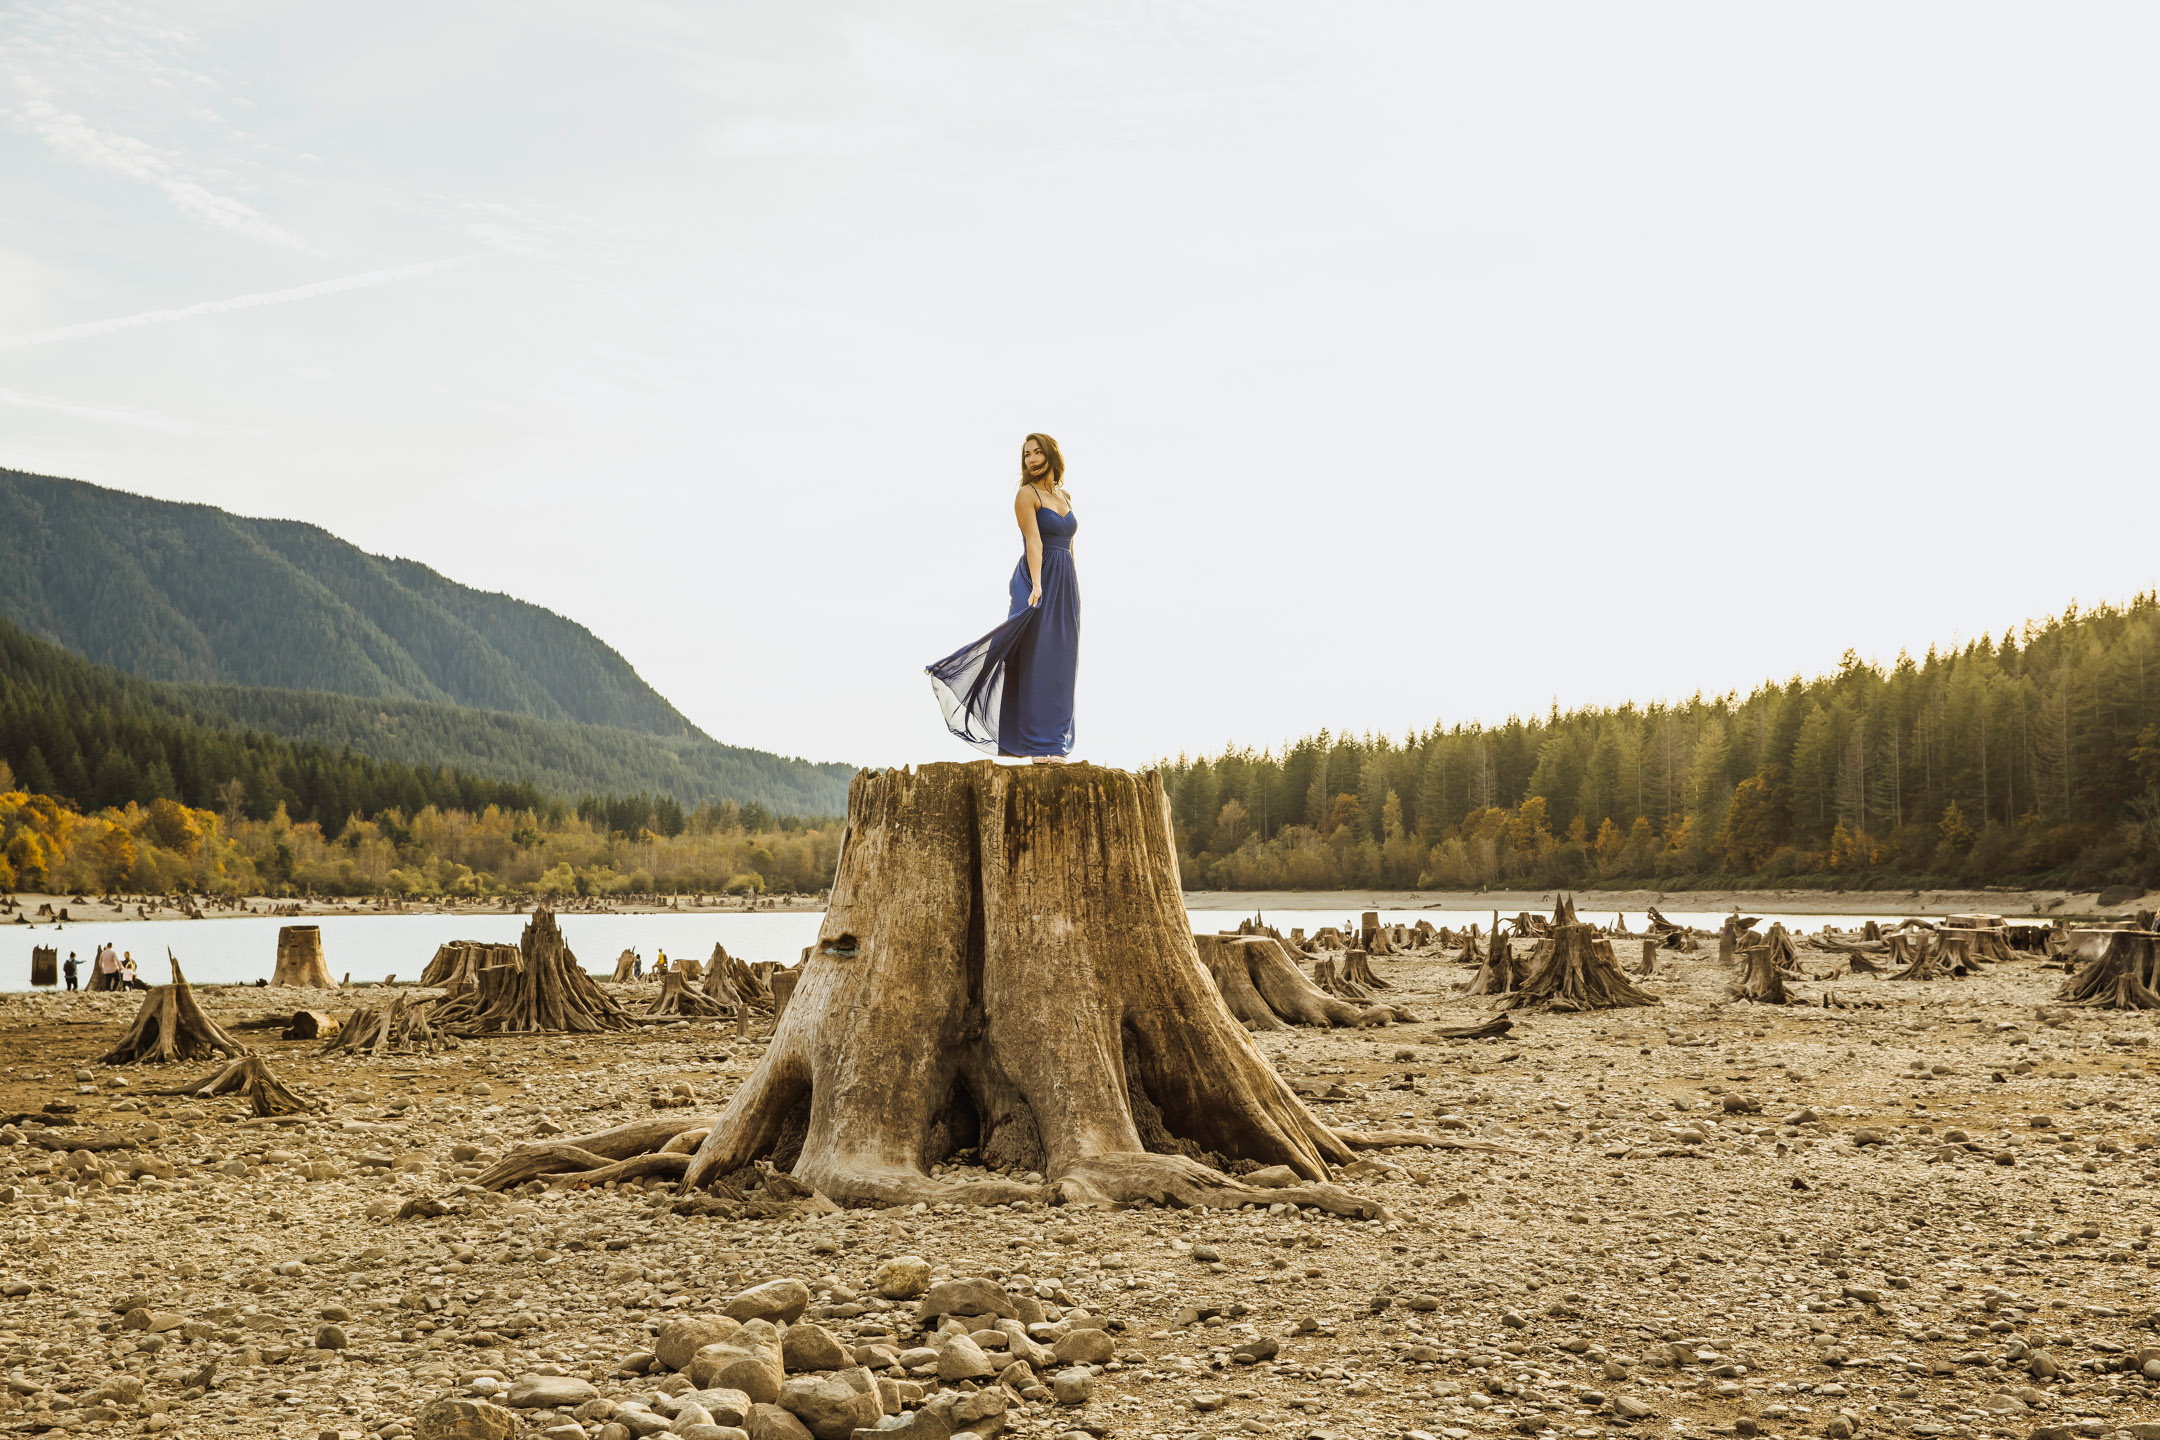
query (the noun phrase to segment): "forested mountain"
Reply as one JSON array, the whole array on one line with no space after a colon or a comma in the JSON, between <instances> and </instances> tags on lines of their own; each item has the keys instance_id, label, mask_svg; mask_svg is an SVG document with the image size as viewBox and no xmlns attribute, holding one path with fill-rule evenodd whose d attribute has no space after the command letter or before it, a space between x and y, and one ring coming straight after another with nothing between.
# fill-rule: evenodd
<instances>
[{"instance_id":1,"label":"forested mountain","mask_svg":"<svg viewBox=\"0 0 2160 1440\"><path fill-rule=\"evenodd\" d=\"M492 803L535 805L544 796L655 795L689 805L729 800L780 815L817 816L844 812L850 766L821 765L720 745L703 736L660 737L601 727L408 701L368 701L318 693L222 686L187 686L140 680L90 663L0 621L0 755L32 790L71 799L86 809L163 796L206 808L223 783L238 776L249 790L248 812L264 818L285 801L296 819L316 819L335 828L349 812L369 815L390 806L410 811L427 802L470 810ZM457 797L477 785L493 797L470 805Z\"/></svg>"},{"instance_id":2,"label":"forested mountain","mask_svg":"<svg viewBox=\"0 0 2160 1440\"><path fill-rule=\"evenodd\" d=\"M98 662L149 679L329 692L369 698L429 701L683 738L699 733L618 654L584 628L539 606L458 585L418 563L370 555L311 524L237 516L208 506L161 501L73 481L0 470L0 616Z\"/></svg>"},{"instance_id":3,"label":"forested mountain","mask_svg":"<svg viewBox=\"0 0 2160 1440\"><path fill-rule=\"evenodd\" d=\"M2124 607L2081 611L1879 670L1848 654L1835 674L1677 704L1587 709L1495 725L1437 726L1399 741L1319 734L1271 754L1246 750L1166 763L1187 887L1679 885L1746 881L1830 885L2051 884L2085 889L2120 882L2160 886L2160 599L2147 593Z\"/></svg>"}]
</instances>

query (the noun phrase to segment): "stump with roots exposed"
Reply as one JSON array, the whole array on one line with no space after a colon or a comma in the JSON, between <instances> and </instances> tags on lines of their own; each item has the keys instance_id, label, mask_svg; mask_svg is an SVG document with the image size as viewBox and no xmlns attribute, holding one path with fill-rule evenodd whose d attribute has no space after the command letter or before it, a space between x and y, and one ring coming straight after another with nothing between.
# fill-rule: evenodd
<instances>
[{"instance_id":1,"label":"stump with roots exposed","mask_svg":"<svg viewBox=\"0 0 2160 1440\"><path fill-rule=\"evenodd\" d=\"M1008 768L986 761L859 774L852 783L843 850L820 937L762 1059L703 1137L682 1178L686 1189L724 1184L768 1162L837 1202L867 1204L1060 1198L1085 1203L1146 1200L1205 1205L1286 1202L1369 1216L1379 1208L1328 1182L1329 1166L1349 1161L1352 1144L1435 1143L1429 1137L1333 1131L1303 1105L1233 1019L1195 954L1179 887L1167 803L1160 779L1086 765ZM989 1167L1043 1177L959 1183L931 1179L928 1168L958 1149L977 1149ZM1277 1190L1245 1187L1224 1170L1283 1165L1307 1183Z\"/></svg>"},{"instance_id":2,"label":"stump with roots exposed","mask_svg":"<svg viewBox=\"0 0 2160 1440\"><path fill-rule=\"evenodd\" d=\"M755 967L729 954L721 944L716 943L707 967L709 989L719 994L718 982L724 979L728 988L742 1004L754 1009L770 1012L777 1007L769 976L778 968L768 963Z\"/></svg>"},{"instance_id":3,"label":"stump with roots exposed","mask_svg":"<svg viewBox=\"0 0 2160 1440\"><path fill-rule=\"evenodd\" d=\"M2146 931L2114 931L2107 936L2099 957L2066 981L2057 998L2072 1004L2118 1009L2160 1009L2160 943L2160 937Z\"/></svg>"},{"instance_id":4,"label":"stump with roots exposed","mask_svg":"<svg viewBox=\"0 0 2160 1440\"><path fill-rule=\"evenodd\" d=\"M1955 955L1947 955L1937 943L1937 937L1928 931L1907 929L1892 932L1889 937L1889 956L1892 963L1901 964L1905 967L1891 974L1889 979L1921 981L1939 978L1945 973L1964 974L1964 967Z\"/></svg>"},{"instance_id":5,"label":"stump with roots exposed","mask_svg":"<svg viewBox=\"0 0 2160 1440\"><path fill-rule=\"evenodd\" d=\"M1504 998L1505 1009L1536 1006L1564 1012L1662 1004L1660 1000L1635 986L1620 965L1609 941L1596 934L1595 926L1577 922L1572 902L1563 896L1549 925L1549 936L1516 991Z\"/></svg>"},{"instance_id":6,"label":"stump with roots exposed","mask_svg":"<svg viewBox=\"0 0 2160 1440\"><path fill-rule=\"evenodd\" d=\"M612 981L618 983L627 983L638 979L639 959L635 950L631 948L625 948L619 955L611 976Z\"/></svg>"},{"instance_id":7,"label":"stump with roots exposed","mask_svg":"<svg viewBox=\"0 0 2160 1440\"><path fill-rule=\"evenodd\" d=\"M201 1009L178 963L168 954L172 977L168 984L154 988L145 998L132 1025L120 1042L99 1061L107 1065L200 1061L219 1054L236 1060L250 1051Z\"/></svg>"},{"instance_id":8,"label":"stump with roots exposed","mask_svg":"<svg viewBox=\"0 0 2160 1440\"><path fill-rule=\"evenodd\" d=\"M346 1019L320 1053L347 1053L372 1056L391 1054L434 1054L458 1044L433 1022L433 1000L413 1000L400 995L385 1011L363 1006Z\"/></svg>"},{"instance_id":9,"label":"stump with roots exposed","mask_svg":"<svg viewBox=\"0 0 2160 1440\"><path fill-rule=\"evenodd\" d=\"M1345 953L1342 963L1342 976L1346 982L1362 987L1367 990L1393 988L1373 971L1369 962L1371 954L1382 952L1353 948Z\"/></svg>"},{"instance_id":10,"label":"stump with roots exposed","mask_svg":"<svg viewBox=\"0 0 2160 1440\"><path fill-rule=\"evenodd\" d=\"M261 1056L249 1054L232 1061L203 1079L168 1089L146 1090L140 1093L150 1096L183 1096L199 1099L237 1093L245 1097L256 1115L264 1118L304 1113L323 1108L319 1102L303 1097L278 1080Z\"/></svg>"},{"instance_id":11,"label":"stump with roots exposed","mask_svg":"<svg viewBox=\"0 0 2160 1440\"><path fill-rule=\"evenodd\" d=\"M693 983L684 971L671 966L663 975L660 993L645 1012L650 1017L670 1016L690 1018L722 1018L734 1015L739 1007L731 1001L724 1001L707 993L703 987Z\"/></svg>"},{"instance_id":12,"label":"stump with roots exposed","mask_svg":"<svg viewBox=\"0 0 2160 1440\"><path fill-rule=\"evenodd\" d=\"M320 989L338 988L336 982L329 973L322 947L320 927L315 925L288 925L279 930L272 985Z\"/></svg>"},{"instance_id":13,"label":"stump with roots exposed","mask_svg":"<svg viewBox=\"0 0 2160 1440\"><path fill-rule=\"evenodd\" d=\"M470 941L452 941L442 944L423 970L419 983L422 987L441 988L454 995L478 988L481 971L503 967L518 968L522 963L518 948L510 944Z\"/></svg>"},{"instance_id":14,"label":"stump with roots exposed","mask_svg":"<svg viewBox=\"0 0 2160 1440\"><path fill-rule=\"evenodd\" d=\"M1358 1005L1332 995L1306 977L1289 955L1282 940L1267 934L1193 936L1195 947L1231 1014L1252 1031L1284 1030L1294 1025L1354 1028L1396 1022L1415 1023L1414 1018L1392 1007Z\"/></svg>"},{"instance_id":15,"label":"stump with roots exposed","mask_svg":"<svg viewBox=\"0 0 2160 1440\"><path fill-rule=\"evenodd\" d=\"M517 947L518 965L497 964L477 971L475 988L442 1001L434 1018L445 1030L458 1035L509 1033L593 1033L631 1029L635 1025L624 1008L579 966L561 934L552 912L543 906L535 909Z\"/></svg>"}]
</instances>

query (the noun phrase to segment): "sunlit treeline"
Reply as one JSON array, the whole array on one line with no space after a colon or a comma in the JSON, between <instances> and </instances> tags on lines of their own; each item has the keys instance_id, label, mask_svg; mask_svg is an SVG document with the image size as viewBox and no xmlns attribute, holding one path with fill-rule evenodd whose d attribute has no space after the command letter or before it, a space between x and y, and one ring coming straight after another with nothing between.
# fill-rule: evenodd
<instances>
[{"instance_id":1,"label":"sunlit treeline","mask_svg":"<svg viewBox=\"0 0 2160 1440\"><path fill-rule=\"evenodd\" d=\"M749 816L729 801L670 816L670 835L654 813L613 830L604 819L552 810L485 808L477 813L427 806L409 816L394 808L369 819L349 817L332 838L318 822L294 822L282 808L265 820L195 808L165 798L82 813L65 801L17 790L5 763L0 761L0 890L58 893L170 893L375 896L605 895L629 893L814 892L829 885L837 859L840 826Z\"/></svg>"},{"instance_id":2,"label":"sunlit treeline","mask_svg":"<svg viewBox=\"0 0 2160 1440\"><path fill-rule=\"evenodd\" d=\"M2120 881L2160 884L2160 601L2146 593L2125 606L2079 611L1879 669L1848 653L1835 674L1676 704L1585 709L1497 724L1440 726L1399 739L1318 734L1272 754L1245 750L1165 763L1187 888L1445 887L1766 881L1852 885L2049 883L2085 887Z\"/></svg>"}]
</instances>

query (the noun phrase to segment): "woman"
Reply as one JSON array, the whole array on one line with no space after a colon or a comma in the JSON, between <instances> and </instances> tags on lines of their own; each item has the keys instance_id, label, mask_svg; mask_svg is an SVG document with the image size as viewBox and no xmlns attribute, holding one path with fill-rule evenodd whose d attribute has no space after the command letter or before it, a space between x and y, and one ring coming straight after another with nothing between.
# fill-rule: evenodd
<instances>
[{"instance_id":1,"label":"woman","mask_svg":"<svg viewBox=\"0 0 2160 1440\"><path fill-rule=\"evenodd\" d=\"M1070 754L1074 741L1074 691L1080 623L1080 605L1072 542L1077 529L1071 498L1062 485L1065 468L1057 443L1048 434L1029 434L1023 444L1021 483L1014 500L1014 512L1025 550L1009 584L1009 620L984 637L927 668L951 732L985 753L1055 764Z\"/></svg>"}]
</instances>

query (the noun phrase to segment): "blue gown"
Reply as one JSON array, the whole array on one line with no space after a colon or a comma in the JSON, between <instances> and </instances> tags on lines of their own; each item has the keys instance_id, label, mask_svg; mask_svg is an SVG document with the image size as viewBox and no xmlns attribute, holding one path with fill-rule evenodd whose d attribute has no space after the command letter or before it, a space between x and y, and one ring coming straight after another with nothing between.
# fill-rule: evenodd
<instances>
[{"instance_id":1,"label":"blue gown","mask_svg":"<svg viewBox=\"0 0 2160 1440\"><path fill-rule=\"evenodd\" d=\"M1074 517L1041 507L1035 514L1043 547L1040 603L1029 607L1030 578L1024 553L1011 579L1009 619L995 630L926 668L950 730L960 739L986 753L1004 756L1066 756L1074 745L1074 694L1080 624L1080 599L1071 547L1078 523Z\"/></svg>"}]
</instances>

